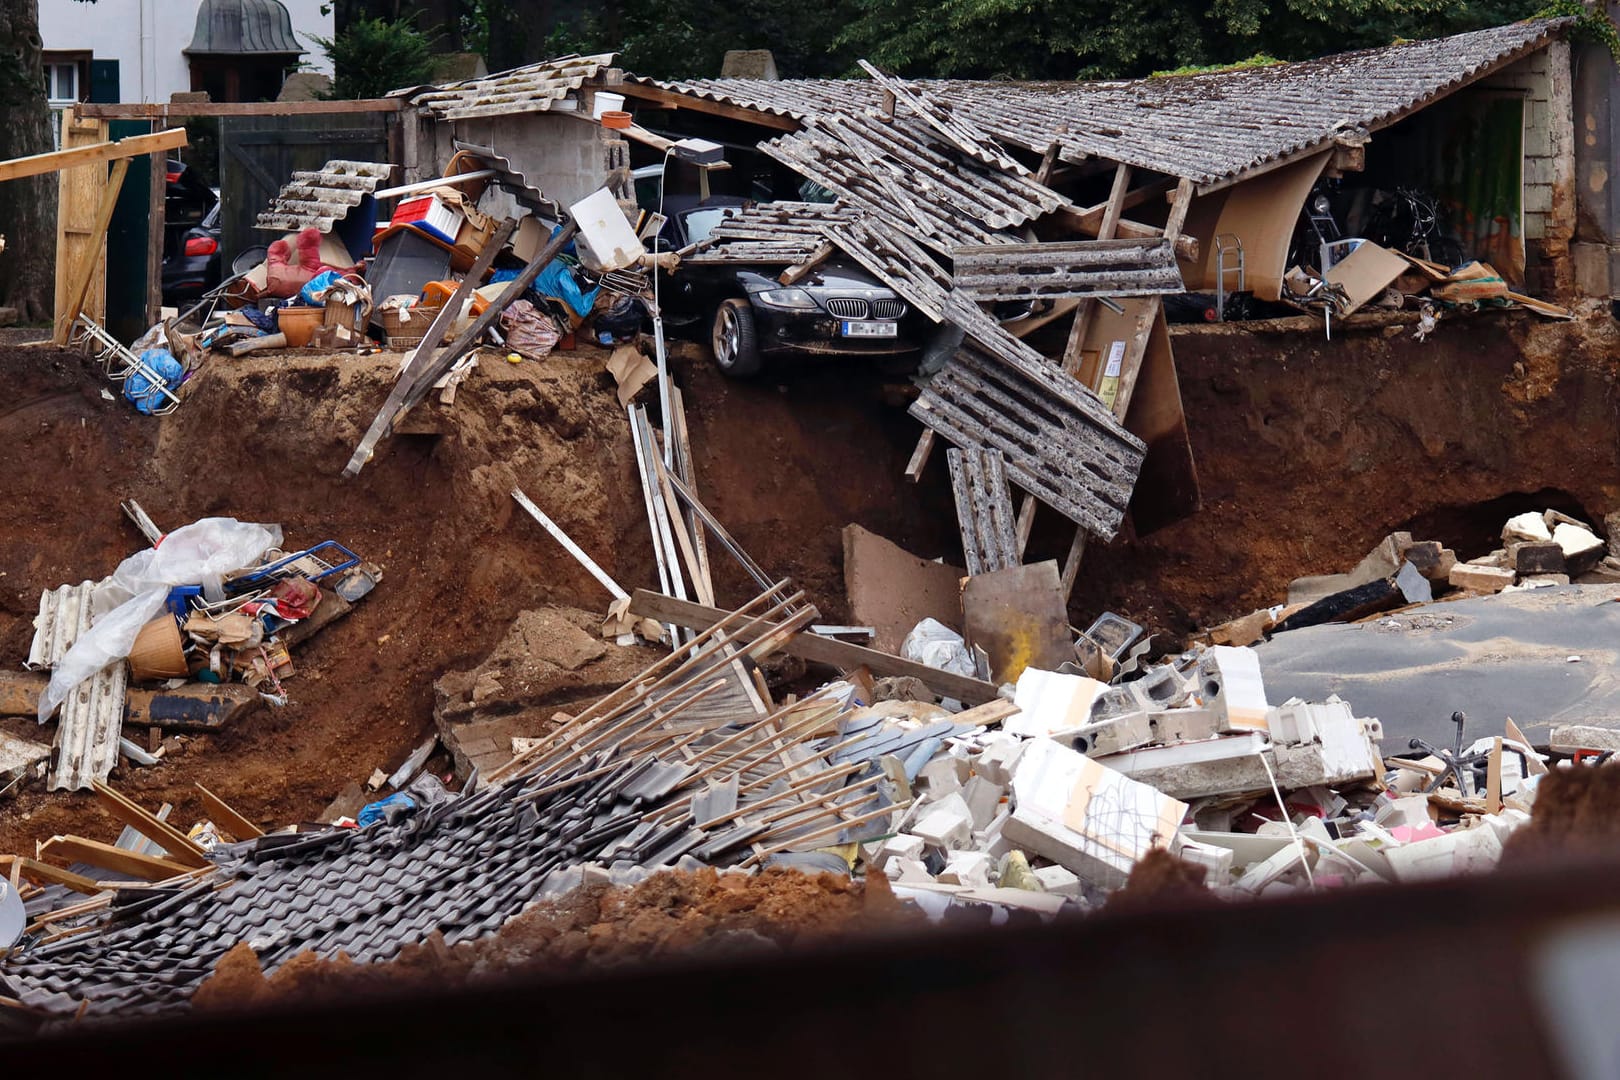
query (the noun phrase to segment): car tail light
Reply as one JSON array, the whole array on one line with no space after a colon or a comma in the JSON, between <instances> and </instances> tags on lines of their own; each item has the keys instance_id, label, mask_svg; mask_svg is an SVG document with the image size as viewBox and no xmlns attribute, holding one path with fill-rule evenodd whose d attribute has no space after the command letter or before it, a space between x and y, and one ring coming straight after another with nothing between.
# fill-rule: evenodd
<instances>
[{"instance_id":1,"label":"car tail light","mask_svg":"<svg viewBox=\"0 0 1620 1080\"><path fill-rule=\"evenodd\" d=\"M184 253L188 256L196 256L211 255L217 252L219 247L218 242L210 237L192 237L185 242Z\"/></svg>"}]
</instances>

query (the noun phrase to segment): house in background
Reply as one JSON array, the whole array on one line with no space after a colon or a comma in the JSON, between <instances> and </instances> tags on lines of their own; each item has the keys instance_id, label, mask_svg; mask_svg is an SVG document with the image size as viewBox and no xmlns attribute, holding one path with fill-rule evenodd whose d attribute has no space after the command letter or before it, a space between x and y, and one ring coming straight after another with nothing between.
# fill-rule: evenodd
<instances>
[{"instance_id":1,"label":"house in background","mask_svg":"<svg viewBox=\"0 0 1620 1080\"><path fill-rule=\"evenodd\" d=\"M334 36L334 19L323 0L106 0L93 4L75 0L39 0L40 28L44 45L48 96L54 109L80 102L168 102L176 93L207 92L215 102L275 100L289 72L300 69L331 74L331 63L314 39Z\"/></svg>"}]
</instances>

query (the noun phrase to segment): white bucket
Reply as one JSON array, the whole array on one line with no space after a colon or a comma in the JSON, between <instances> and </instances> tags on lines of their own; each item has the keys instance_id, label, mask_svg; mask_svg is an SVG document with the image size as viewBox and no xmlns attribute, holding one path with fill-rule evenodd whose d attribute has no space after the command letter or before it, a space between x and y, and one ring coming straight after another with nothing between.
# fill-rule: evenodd
<instances>
[{"instance_id":1,"label":"white bucket","mask_svg":"<svg viewBox=\"0 0 1620 1080\"><path fill-rule=\"evenodd\" d=\"M623 95L600 91L594 94L593 119L600 120L604 112L611 111L623 111L626 99Z\"/></svg>"}]
</instances>

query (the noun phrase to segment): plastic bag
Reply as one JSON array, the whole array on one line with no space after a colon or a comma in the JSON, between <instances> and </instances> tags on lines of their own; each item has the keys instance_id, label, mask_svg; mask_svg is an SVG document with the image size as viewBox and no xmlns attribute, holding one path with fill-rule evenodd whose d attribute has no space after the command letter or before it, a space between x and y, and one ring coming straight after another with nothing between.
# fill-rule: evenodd
<instances>
[{"instance_id":1,"label":"plastic bag","mask_svg":"<svg viewBox=\"0 0 1620 1080\"><path fill-rule=\"evenodd\" d=\"M38 722L45 723L75 687L108 665L126 659L140 629L162 611L172 586L202 583L206 593L222 594L220 582L225 574L256 564L266 552L283 541L280 527L246 523L230 518L205 518L167 534L156 548L148 548L125 559L110 577L96 587L92 597L94 621L57 663L38 707Z\"/></svg>"},{"instance_id":2,"label":"plastic bag","mask_svg":"<svg viewBox=\"0 0 1620 1080\"><path fill-rule=\"evenodd\" d=\"M364 829L380 823L396 824L417 809L417 801L404 792L397 792L379 801L368 804L361 809L356 819L359 827Z\"/></svg>"},{"instance_id":3,"label":"plastic bag","mask_svg":"<svg viewBox=\"0 0 1620 1080\"><path fill-rule=\"evenodd\" d=\"M529 301L519 299L513 302L500 315L500 323L509 349L532 359L541 359L550 353L560 339L561 334L549 318L537 310Z\"/></svg>"},{"instance_id":4,"label":"plastic bag","mask_svg":"<svg viewBox=\"0 0 1620 1080\"><path fill-rule=\"evenodd\" d=\"M307 306L321 306L324 302L326 291L343 278L337 270L326 270L313 277L300 288L297 298L299 304Z\"/></svg>"},{"instance_id":5,"label":"plastic bag","mask_svg":"<svg viewBox=\"0 0 1620 1080\"><path fill-rule=\"evenodd\" d=\"M567 264L558 258L546 266L533 282L531 289L543 296L553 297L562 300L580 317L588 315L592 310L599 291L599 287L586 292L582 289Z\"/></svg>"},{"instance_id":6,"label":"plastic bag","mask_svg":"<svg viewBox=\"0 0 1620 1080\"><path fill-rule=\"evenodd\" d=\"M930 617L918 623L903 641L901 653L904 658L940 670L968 677L976 677L975 663L963 637Z\"/></svg>"},{"instance_id":7,"label":"plastic bag","mask_svg":"<svg viewBox=\"0 0 1620 1080\"><path fill-rule=\"evenodd\" d=\"M133 373L126 379L123 393L126 399L133 403L139 412L149 415L164 407L168 400L161 389L175 390L184 378L184 368L167 350L154 348L147 350L140 355L141 364L158 378L150 379L139 371Z\"/></svg>"}]
</instances>

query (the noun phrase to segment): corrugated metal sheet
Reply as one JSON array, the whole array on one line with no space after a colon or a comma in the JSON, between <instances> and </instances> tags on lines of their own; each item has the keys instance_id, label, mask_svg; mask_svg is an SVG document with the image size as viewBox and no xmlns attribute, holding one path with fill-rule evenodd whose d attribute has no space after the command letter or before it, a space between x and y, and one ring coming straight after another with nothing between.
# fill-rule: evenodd
<instances>
[{"instance_id":1,"label":"corrugated metal sheet","mask_svg":"<svg viewBox=\"0 0 1620 1080\"><path fill-rule=\"evenodd\" d=\"M441 121L539 111L562 111L577 108L577 100L570 96L587 81L595 78L611 65L616 54L606 53L586 57L571 55L475 79L410 93L407 98L411 103L430 109Z\"/></svg>"},{"instance_id":2,"label":"corrugated metal sheet","mask_svg":"<svg viewBox=\"0 0 1620 1080\"><path fill-rule=\"evenodd\" d=\"M1171 243L1160 240L1128 239L966 247L957 248L953 256L954 286L980 301L1091 296L1124 297L1181 293L1185 288Z\"/></svg>"},{"instance_id":3,"label":"corrugated metal sheet","mask_svg":"<svg viewBox=\"0 0 1620 1080\"><path fill-rule=\"evenodd\" d=\"M296 171L269 206L255 221L255 228L283 232L295 232L312 226L322 233L329 233L334 225L345 218L366 197L385 185L394 171L391 164L334 160L326 163L320 171Z\"/></svg>"},{"instance_id":4,"label":"corrugated metal sheet","mask_svg":"<svg viewBox=\"0 0 1620 1080\"><path fill-rule=\"evenodd\" d=\"M776 201L748 208L718 224L698 250L683 256L683 262L698 264L747 263L790 265L808 261L827 241L825 226L853 221L860 213L839 204Z\"/></svg>"},{"instance_id":5,"label":"corrugated metal sheet","mask_svg":"<svg viewBox=\"0 0 1620 1080\"><path fill-rule=\"evenodd\" d=\"M1548 44L1571 26L1571 19L1541 19L1424 41L1410 42L1307 61L1208 74L1111 82L1040 83L927 81L909 83L955 119L970 121L1002 142L1039 153L1057 141L1062 159L1074 163L1093 156L1208 184L1328 142L1341 132L1384 127L1444 94ZM655 84L672 91L802 119L860 112L878 106L882 88L869 80L696 80Z\"/></svg>"},{"instance_id":6,"label":"corrugated metal sheet","mask_svg":"<svg viewBox=\"0 0 1620 1080\"><path fill-rule=\"evenodd\" d=\"M55 740L56 760L49 781L49 790L88 790L96 780L106 781L116 760L126 697L127 667L120 659L86 680L71 692L60 708ZM54 665L91 624L94 583L86 581L78 585L64 585L55 590L42 592L28 664L33 668Z\"/></svg>"}]
</instances>

